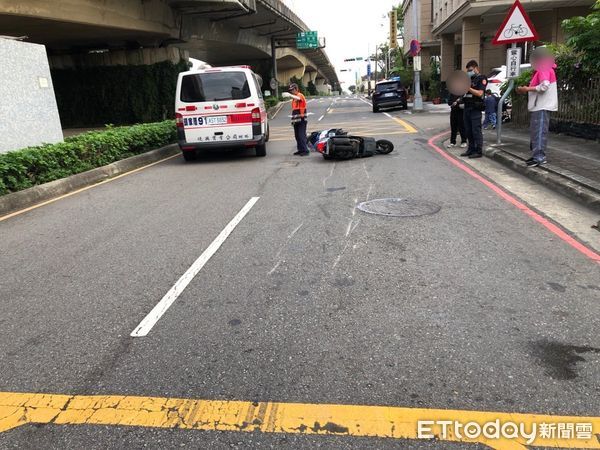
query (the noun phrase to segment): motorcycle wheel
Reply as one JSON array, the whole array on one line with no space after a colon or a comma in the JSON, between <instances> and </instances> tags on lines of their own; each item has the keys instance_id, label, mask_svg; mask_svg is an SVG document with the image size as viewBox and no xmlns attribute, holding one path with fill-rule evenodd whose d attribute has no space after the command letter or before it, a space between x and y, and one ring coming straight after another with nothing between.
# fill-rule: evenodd
<instances>
[{"instance_id":1,"label":"motorcycle wheel","mask_svg":"<svg viewBox=\"0 0 600 450\"><path fill-rule=\"evenodd\" d=\"M383 140L377 140L376 143L376 149L377 153L382 154L387 154L391 153L394 149L394 145L391 141L382 139Z\"/></svg>"}]
</instances>

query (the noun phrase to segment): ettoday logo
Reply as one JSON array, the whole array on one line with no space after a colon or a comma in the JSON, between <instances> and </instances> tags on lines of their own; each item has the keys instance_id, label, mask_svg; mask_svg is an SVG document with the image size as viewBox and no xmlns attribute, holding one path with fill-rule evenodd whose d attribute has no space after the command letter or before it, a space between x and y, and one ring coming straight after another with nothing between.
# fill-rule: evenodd
<instances>
[{"instance_id":1,"label":"ettoday logo","mask_svg":"<svg viewBox=\"0 0 600 450\"><path fill-rule=\"evenodd\" d=\"M472 421L465 423L453 420L421 420L417 422L417 438L422 439L433 439L437 437L445 440L453 437L459 440L467 439L480 440L482 436L487 439L492 440L506 439L523 441L530 446L537 438L546 439L590 439L592 435L592 423L530 423L502 422L498 419L494 421L489 421L482 424Z\"/></svg>"}]
</instances>

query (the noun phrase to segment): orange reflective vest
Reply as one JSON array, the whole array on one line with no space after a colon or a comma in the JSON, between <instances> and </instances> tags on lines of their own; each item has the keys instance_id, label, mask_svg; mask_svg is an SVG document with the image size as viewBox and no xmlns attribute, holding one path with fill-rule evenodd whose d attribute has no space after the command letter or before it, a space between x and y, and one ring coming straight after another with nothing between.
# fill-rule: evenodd
<instances>
[{"instance_id":1,"label":"orange reflective vest","mask_svg":"<svg viewBox=\"0 0 600 450\"><path fill-rule=\"evenodd\" d=\"M306 120L306 107L307 105L305 97L302 93L298 92L296 96L300 97L300 100L292 99L292 123L298 122L302 120Z\"/></svg>"}]
</instances>

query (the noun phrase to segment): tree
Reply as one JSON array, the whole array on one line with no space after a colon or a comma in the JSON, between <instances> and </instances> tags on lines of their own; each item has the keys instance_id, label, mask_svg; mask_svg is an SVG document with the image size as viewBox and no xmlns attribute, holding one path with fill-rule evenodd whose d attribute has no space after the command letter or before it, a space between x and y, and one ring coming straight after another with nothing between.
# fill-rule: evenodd
<instances>
[{"instance_id":1,"label":"tree","mask_svg":"<svg viewBox=\"0 0 600 450\"><path fill-rule=\"evenodd\" d=\"M402 2L396 7L395 8L397 12L397 27L398 32L397 34L398 38L402 43L402 47L404 43L404 20L405 20L402 8Z\"/></svg>"},{"instance_id":2,"label":"tree","mask_svg":"<svg viewBox=\"0 0 600 450\"><path fill-rule=\"evenodd\" d=\"M376 53L370 55L370 60L374 62L377 66L377 81L384 78L389 56L389 66L390 70L388 76L401 76L402 81L406 84L410 80L412 83L412 69L408 70L408 63L406 55L403 54L404 36L404 17L402 9L402 1L397 6L393 7L397 12L397 25L398 46L390 50L389 41L377 46ZM410 76L407 75L410 71Z\"/></svg>"},{"instance_id":3,"label":"tree","mask_svg":"<svg viewBox=\"0 0 600 450\"><path fill-rule=\"evenodd\" d=\"M563 30L569 35L566 44L577 52L581 52L581 56L582 70L596 74L600 73L600 0L597 0L590 14L584 17L579 16L563 20L562 25Z\"/></svg>"},{"instance_id":4,"label":"tree","mask_svg":"<svg viewBox=\"0 0 600 450\"><path fill-rule=\"evenodd\" d=\"M310 96L311 95L318 95L318 91L316 85L311 81L309 81L307 86L307 90Z\"/></svg>"}]
</instances>

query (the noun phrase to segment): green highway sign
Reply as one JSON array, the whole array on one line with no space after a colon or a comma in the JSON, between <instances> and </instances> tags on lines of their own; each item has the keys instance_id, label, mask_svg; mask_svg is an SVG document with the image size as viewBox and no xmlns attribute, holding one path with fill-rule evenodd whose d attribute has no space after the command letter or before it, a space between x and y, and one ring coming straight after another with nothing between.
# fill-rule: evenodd
<instances>
[{"instance_id":1,"label":"green highway sign","mask_svg":"<svg viewBox=\"0 0 600 450\"><path fill-rule=\"evenodd\" d=\"M304 49L319 48L318 33L315 31L309 31L305 32L301 32L297 33L296 41L296 45L298 49Z\"/></svg>"}]
</instances>

